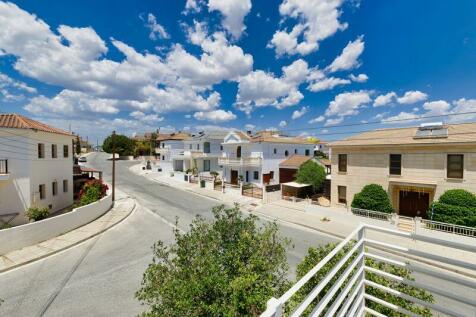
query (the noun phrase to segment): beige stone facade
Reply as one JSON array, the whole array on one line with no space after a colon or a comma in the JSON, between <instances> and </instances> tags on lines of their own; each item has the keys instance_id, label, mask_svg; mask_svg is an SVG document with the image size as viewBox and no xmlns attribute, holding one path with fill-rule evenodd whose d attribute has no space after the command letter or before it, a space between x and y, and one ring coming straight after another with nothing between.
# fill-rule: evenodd
<instances>
[{"instance_id":1,"label":"beige stone facade","mask_svg":"<svg viewBox=\"0 0 476 317\"><path fill-rule=\"evenodd\" d=\"M367 184L380 184L388 193L394 208L400 214L411 216L419 215L425 217L427 211L418 212L406 210L411 208L406 206L416 200L422 200L424 205L429 204L447 190L459 188L472 192L476 192L476 141L470 140L466 142L424 142L408 144L366 144L357 137L351 142L347 140L339 141L331 144L332 152L332 177L331 204L335 206L350 205L355 194L359 192ZM463 173L462 178L454 178L448 177L448 157L452 154L463 155ZM390 171L390 154L401 154L400 175L392 175ZM347 154L347 172L339 172L339 154ZM339 186L345 187L345 191L341 188L341 198L339 202ZM395 132L395 139L399 139L398 128ZM342 200L344 191L346 201Z\"/></svg>"}]
</instances>

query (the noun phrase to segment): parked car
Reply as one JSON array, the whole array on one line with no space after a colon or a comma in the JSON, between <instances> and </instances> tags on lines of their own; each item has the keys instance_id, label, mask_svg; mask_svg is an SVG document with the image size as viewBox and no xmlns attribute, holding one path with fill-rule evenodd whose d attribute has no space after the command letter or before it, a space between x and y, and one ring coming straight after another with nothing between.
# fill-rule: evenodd
<instances>
[{"instance_id":1,"label":"parked car","mask_svg":"<svg viewBox=\"0 0 476 317\"><path fill-rule=\"evenodd\" d=\"M83 163L87 162L87 158L83 156L79 158L78 161L78 162L82 162Z\"/></svg>"}]
</instances>

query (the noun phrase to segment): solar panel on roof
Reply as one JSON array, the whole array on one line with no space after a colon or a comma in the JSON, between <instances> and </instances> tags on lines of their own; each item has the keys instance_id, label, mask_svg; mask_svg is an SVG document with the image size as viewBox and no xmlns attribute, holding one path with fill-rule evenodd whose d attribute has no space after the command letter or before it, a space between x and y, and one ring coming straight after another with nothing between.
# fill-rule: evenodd
<instances>
[{"instance_id":1,"label":"solar panel on roof","mask_svg":"<svg viewBox=\"0 0 476 317\"><path fill-rule=\"evenodd\" d=\"M448 128L446 127L441 127L430 129L427 127L422 127L424 128L419 128L416 132L414 137L415 139L434 138L444 138L448 137Z\"/></svg>"}]
</instances>

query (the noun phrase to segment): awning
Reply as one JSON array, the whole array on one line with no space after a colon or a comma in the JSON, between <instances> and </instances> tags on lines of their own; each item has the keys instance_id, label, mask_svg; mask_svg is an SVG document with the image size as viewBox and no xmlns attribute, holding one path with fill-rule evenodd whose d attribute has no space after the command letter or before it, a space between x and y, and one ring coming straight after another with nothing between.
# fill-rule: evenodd
<instances>
[{"instance_id":1,"label":"awning","mask_svg":"<svg viewBox=\"0 0 476 317\"><path fill-rule=\"evenodd\" d=\"M393 185L411 186L418 187L430 187L434 188L437 186L437 182L433 181L423 180L410 179L398 178L393 178L395 179L390 178L389 183Z\"/></svg>"}]
</instances>

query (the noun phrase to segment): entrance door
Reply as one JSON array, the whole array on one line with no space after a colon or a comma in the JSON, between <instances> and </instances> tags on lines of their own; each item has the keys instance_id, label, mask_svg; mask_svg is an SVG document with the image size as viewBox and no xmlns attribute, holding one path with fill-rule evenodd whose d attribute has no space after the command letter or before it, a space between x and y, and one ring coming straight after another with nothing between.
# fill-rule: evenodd
<instances>
[{"instance_id":1,"label":"entrance door","mask_svg":"<svg viewBox=\"0 0 476 317\"><path fill-rule=\"evenodd\" d=\"M399 191L399 214L403 216L414 217L418 216L423 218L427 218L427 211L429 207L429 193L425 193L408 191Z\"/></svg>"},{"instance_id":2,"label":"entrance door","mask_svg":"<svg viewBox=\"0 0 476 317\"><path fill-rule=\"evenodd\" d=\"M246 171L245 178L246 183L250 182L249 181L249 171Z\"/></svg>"},{"instance_id":3,"label":"entrance door","mask_svg":"<svg viewBox=\"0 0 476 317\"><path fill-rule=\"evenodd\" d=\"M238 171L235 170L231 170L231 184L237 185L238 183Z\"/></svg>"}]
</instances>

